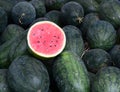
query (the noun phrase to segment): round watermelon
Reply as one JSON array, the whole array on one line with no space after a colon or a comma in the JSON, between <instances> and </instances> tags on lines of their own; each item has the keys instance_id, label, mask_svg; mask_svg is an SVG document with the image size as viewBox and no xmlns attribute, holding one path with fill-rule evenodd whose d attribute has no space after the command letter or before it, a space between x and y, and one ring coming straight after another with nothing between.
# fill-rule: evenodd
<instances>
[{"instance_id":1,"label":"round watermelon","mask_svg":"<svg viewBox=\"0 0 120 92\"><path fill-rule=\"evenodd\" d=\"M59 26L52 22L48 21L41 21L43 22L38 22L31 26L31 27L28 32L27 37L28 47L29 47L31 52L36 56L46 58L51 58L56 56L62 52L66 44L66 37L64 31Z\"/></svg>"}]
</instances>

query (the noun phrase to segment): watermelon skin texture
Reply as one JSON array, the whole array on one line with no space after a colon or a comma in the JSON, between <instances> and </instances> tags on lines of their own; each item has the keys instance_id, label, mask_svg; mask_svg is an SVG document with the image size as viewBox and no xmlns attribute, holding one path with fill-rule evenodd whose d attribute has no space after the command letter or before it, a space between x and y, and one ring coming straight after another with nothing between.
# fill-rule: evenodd
<instances>
[{"instance_id":1,"label":"watermelon skin texture","mask_svg":"<svg viewBox=\"0 0 120 92\"><path fill-rule=\"evenodd\" d=\"M92 12L97 12L98 10L99 4L95 1L97 0L83 0L85 1L81 0L70 0L73 1L77 2L82 5L86 14Z\"/></svg>"},{"instance_id":2,"label":"watermelon skin texture","mask_svg":"<svg viewBox=\"0 0 120 92\"><path fill-rule=\"evenodd\" d=\"M41 62L41 61L29 56L25 55L23 56L17 57L12 63L9 68L8 70L7 79L9 85L11 89L15 92L48 92L49 88L49 76L46 68Z\"/></svg>"},{"instance_id":3,"label":"watermelon skin texture","mask_svg":"<svg viewBox=\"0 0 120 92\"><path fill-rule=\"evenodd\" d=\"M7 71L9 70L5 69L0 69L0 92L11 92L10 87L9 89L8 83L6 77L7 79Z\"/></svg>"},{"instance_id":4,"label":"watermelon skin texture","mask_svg":"<svg viewBox=\"0 0 120 92\"><path fill-rule=\"evenodd\" d=\"M117 0L109 0L111 1L107 1L100 4L99 10L99 14L101 18L102 19L103 19L109 22L113 25L114 25L115 28L119 28L120 24L120 20L119 22L120 18L120 2Z\"/></svg>"},{"instance_id":5,"label":"watermelon skin texture","mask_svg":"<svg viewBox=\"0 0 120 92\"><path fill-rule=\"evenodd\" d=\"M110 54L109 56L109 52L108 54L105 50L101 49L91 49L89 50L84 54L82 58L85 63L86 66L89 71L96 73L97 72L102 68L107 66L112 65L112 60Z\"/></svg>"},{"instance_id":6,"label":"watermelon skin texture","mask_svg":"<svg viewBox=\"0 0 120 92\"><path fill-rule=\"evenodd\" d=\"M112 48L116 42L117 34L116 36L116 31L112 25L112 24L109 23L109 22L101 20L97 20L99 21L94 22L90 27L87 32L87 40L90 46L90 48L97 48L101 49L108 50Z\"/></svg>"},{"instance_id":7,"label":"watermelon skin texture","mask_svg":"<svg viewBox=\"0 0 120 92\"><path fill-rule=\"evenodd\" d=\"M31 0L30 3L35 7L36 13L36 17L38 18L42 17L46 14L46 10L45 3L41 0Z\"/></svg>"},{"instance_id":8,"label":"watermelon skin texture","mask_svg":"<svg viewBox=\"0 0 120 92\"><path fill-rule=\"evenodd\" d=\"M14 24L9 24L5 29L2 34L1 37L2 43L3 43L15 37L16 36L20 35L21 33L25 31L21 26Z\"/></svg>"},{"instance_id":9,"label":"watermelon skin texture","mask_svg":"<svg viewBox=\"0 0 120 92\"><path fill-rule=\"evenodd\" d=\"M56 10L52 10L50 11L47 13L46 13L44 17L48 19L48 20L53 22L60 26L62 25L61 20L62 13L60 11Z\"/></svg>"},{"instance_id":10,"label":"watermelon skin texture","mask_svg":"<svg viewBox=\"0 0 120 92\"><path fill-rule=\"evenodd\" d=\"M109 66L110 67L103 68L98 72L94 78L94 81L92 83L92 92L120 92L120 69L115 67Z\"/></svg>"},{"instance_id":11,"label":"watermelon skin texture","mask_svg":"<svg viewBox=\"0 0 120 92\"><path fill-rule=\"evenodd\" d=\"M86 34L89 28L95 21L99 20L99 17L97 13L89 13L87 14L86 14L84 18L81 26L80 27L80 28L82 31L84 39L86 39Z\"/></svg>"},{"instance_id":12,"label":"watermelon skin texture","mask_svg":"<svg viewBox=\"0 0 120 92\"><path fill-rule=\"evenodd\" d=\"M65 50L63 51L68 50L72 51L80 56L82 56L82 55L84 51L84 44L81 31L76 27L72 25L67 25L63 27L64 32L65 32L66 37L67 41L66 39L66 45L64 49Z\"/></svg>"},{"instance_id":13,"label":"watermelon skin texture","mask_svg":"<svg viewBox=\"0 0 120 92\"><path fill-rule=\"evenodd\" d=\"M61 7L62 17L61 19L63 24L66 25L70 25L79 26L81 23L84 16L84 10L82 6L80 6L82 5L78 3L73 1L69 1L71 2L68 2Z\"/></svg>"},{"instance_id":14,"label":"watermelon skin texture","mask_svg":"<svg viewBox=\"0 0 120 92\"><path fill-rule=\"evenodd\" d=\"M6 11L2 8L0 6L0 33L4 31L7 25L8 21L8 17Z\"/></svg>"},{"instance_id":15,"label":"watermelon skin texture","mask_svg":"<svg viewBox=\"0 0 120 92\"><path fill-rule=\"evenodd\" d=\"M12 11L12 18L14 23L22 26L25 27L27 26L35 20L36 16L36 11L32 4L31 4L27 2L20 2L18 3L13 7L11 13Z\"/></svg>"},{"instance_id":16,"label":"watermelon skin texture","mask_svg":"<svg viewBox=\"0 0 120 92\"><path fill-rule=\"evenodd\" d=\"M79 57L78 55L72 52L68 51L65 51L61 53L56 59L53 65L53 75L58 87L60 92L89 92L90 88L89 90L90 87L88 73L86 68L83 62Z\"/></svg>"},{"instance_id":17,"label":"watermelon skin texture","mask_svg":"<svg viewBox=\"0 0 120 92\"><path fill-rule=\"evenodd\" d=\"M111 56L115 66L119 68L120 68L120 45L114 45L114 46L109 52Z\"/></svg>"}]
</instances>

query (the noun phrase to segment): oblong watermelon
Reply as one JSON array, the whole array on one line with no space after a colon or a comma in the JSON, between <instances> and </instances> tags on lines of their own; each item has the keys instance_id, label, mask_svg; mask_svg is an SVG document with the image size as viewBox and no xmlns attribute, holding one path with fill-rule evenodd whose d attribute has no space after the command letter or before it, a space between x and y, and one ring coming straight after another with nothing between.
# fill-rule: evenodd
<instances>
[{"instance_id":1,"label":"oblong watermelon","mask_svg":"<svg viewBox=\"0 0 120 92\"><path fill-rule=\"evenodd\" d=\"M28 46L34 55L45 58L49 58L54 57L61 53L63 50L66 44L66 37L64 31L59 26L52 22L48 21L41 21L43 22L38 22L31 26L31 27L28 32L27 37Z\"/></svg>"}]
</instances>

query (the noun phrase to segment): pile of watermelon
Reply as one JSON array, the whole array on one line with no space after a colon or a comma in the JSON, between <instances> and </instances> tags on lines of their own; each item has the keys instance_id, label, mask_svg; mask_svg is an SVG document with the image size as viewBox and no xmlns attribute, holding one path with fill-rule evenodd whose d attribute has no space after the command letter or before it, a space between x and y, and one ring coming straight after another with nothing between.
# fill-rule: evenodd
<instances>
[{"instance_id":1,"label":"pile of watermelon","mask_svg":"<svg viewBox=\"0 0 120 92\"><path fill-rule=\"evenodd\" d=\"M120 0L0 0L0 92L120 92Z\"/></svg>"}]
</instances>

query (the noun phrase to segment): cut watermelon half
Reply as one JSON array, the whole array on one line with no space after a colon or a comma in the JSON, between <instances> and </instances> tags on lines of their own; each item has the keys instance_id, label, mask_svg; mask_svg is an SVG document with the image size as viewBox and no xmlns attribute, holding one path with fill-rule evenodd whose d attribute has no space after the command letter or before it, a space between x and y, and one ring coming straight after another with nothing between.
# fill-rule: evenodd
<instances>
[{"instance_id":1,"label":"cut watermelon half","mask_svg":"<svg viewBox=\"0 0 120 92\"><path fill-rule=\"evenodd\" d=\"M27 39L28 45L31 51L36 55L41 57L48 58L54 57L61 53L65 47L66 43L66 37L64 32L62 28L59 27L59 26L52 22L48 21L41 21L43 22L38 22L31 26L29 30L27 35Z\"/></svg>"}]
</instances>

